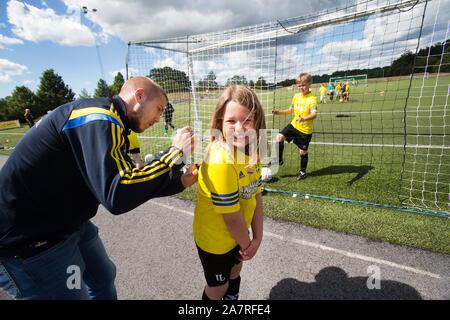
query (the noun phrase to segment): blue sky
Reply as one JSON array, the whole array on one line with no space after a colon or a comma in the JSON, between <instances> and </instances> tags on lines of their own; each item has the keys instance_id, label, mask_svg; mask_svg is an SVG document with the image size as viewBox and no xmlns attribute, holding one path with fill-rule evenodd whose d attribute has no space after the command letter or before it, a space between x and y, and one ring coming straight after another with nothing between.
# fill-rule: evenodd
<instances>
[{"instance_id":1,"label":"blue sky","mask_svg":"<svg viewBox=\"0 0 450 320\"><path fill-rule=\"evenodd\" d=\"M101 70L95 45L84 45L68 46L49 40L30 41L22 40L22 44L11 45L0 51L0 59L5 59L19 65L26 67L26 70L17 75L11 75L11 82L0 82L0 98L8 95L14 90L15 86L25 85L34 91L38 85L43 71L47 69L54 69L77 94L85 87L91 95L101 75ZM112 82L113 77L111 73L125 68L125 59L127 48L127 44L116 37L110 37L107 43L98 42L98 48L103 66L105 79L108 83ZM6 11L6 1L0 1L0 34L8 38L21 39L11 30ZM55 5L51 8L58 14L66 14L67 7L61 1L47 1ZM41 1L26 1L26 3L42 8ZM92 26L92 24L81 15L82 23Z\"/></svg>"},{"instance_id":2,"label":"blue sky","mask_svg":"<svg viewBox=\"0 0 450 320\"><path fill-rule=\"evenodd\" d=\"M354 3L365 4L365 0L320 0L300 3L296 0L198 0L132 0L0 0L0 98L11 94L15 87L24 85L35 91L38 85L43 71L47 69L54 69L72 89L77 95L84 87L91 95L102 75L96 47L97 43L103 67L103 77L111 85L115 72L124 71L128 41L136 41L160 39L218 31L310 14L320 11ZM384 41L388 41L385 22L370 19L353 25L358 26L344 46L352 46L354 52L361 52L370 48L372 57L376 57L377 32L383 36ZM327 62L342 58L342 52L335 47L341 45L330 39L325 42L315 39L312 46L316 55L320 53L322 59L322 69L312 71L319 74L328 70ZM300 48L282 52L287 58L306 62L310 60ZM450 0L438 0L430 2L429 7L439 4L439 12L450 12ZM426 25L432 25L435 17L431 16L426 18ZM439 19L445 20L442 26L447 26L448 17L444 14ZM87 14L82 13L82 6L87 6L88 10ZM396 32L395 37L402 36ZM349 61L355 58L348 56ZM380 1L373 2L379 5Z\"/></svg>"}]
</instances>

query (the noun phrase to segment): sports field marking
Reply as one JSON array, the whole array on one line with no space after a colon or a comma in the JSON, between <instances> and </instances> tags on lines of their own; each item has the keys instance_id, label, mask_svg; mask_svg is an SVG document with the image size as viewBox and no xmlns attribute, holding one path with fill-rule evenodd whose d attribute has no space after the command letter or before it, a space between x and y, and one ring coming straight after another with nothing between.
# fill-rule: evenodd
<instances>
[{"instance_id":1,"label":"sports field marking","mask_svg":"<svg viewBox=\"0 0 450 320\"><path fill-rule=\"evenodd\" d=\"M390 144L370 144L348 143L325 142L311 142L312 145L316 144L319 145L331 145L340 146L363 147L385 147L400 148L404 148L405 146L404 145L396 144L398 145ZM428 145L407 145L406 144L406 148L432 149L450 149L450 146ZM139 139L162 140L170 140L170 138L168 137L157 137L139 136Z\"/></svg>"},{"instance_id":2,"label":"sports field marking","mask_svg":"<svg viewBox=\"0 0 450 320\"><path fill-rule=\"evenodd\" d=\"M273 233L264 230L264 236L267 236L281 240L321 250L335 253L349 257L355 259L357 259L371 263L384 265L395 268L426 276L437 279L441 279L443 277L441 275L432 273L418 269L396 263L389 261L368 256L366 256L347 251L326 246L316 243L296 238L283 236ZM151 202L167 209L186 214L193 217L194 213L190 211L186 210L180 209L176 207L161 203L151 199Z\"/></svg>"},{"instance_id":3,"label":"sports field marking","mask_svg":"<svg viewBox=\"0 0 450 320\"><path fill-rule=\"evenodd\" d=\"M4 132L0 132L0 135L25 135L25 133L12 133Z\"/></svg>"},{"instance_id":4,"label":"sports field marking","mask_svg":"<svg viewBox=\"0 0 450 320\"><path fill-rule=\"evenodd\" d=\"M333 145L340 146L363 147L385 147L400 148L404 148L405 146L397 144L398 145L390 144L370 144L348 143L325 142L324 142L311 142L312 145L316 144L319 145ZM450 149L450 146L428 145L406 145L406 149L407 148L431 149ZM139 136L139 139L162 140L170 140L170 137L163 137ZM0 133L1 136L3 134L8 135L23 135L26 133Z\"/></svg>"},{"instance_id":5,"label":"sports field marking","mask_svg":"<svg viewBox=\"0 0 450 320\"><path fill-rule=\"evenodd\" d=\"M371 114L390 113L388 114L395 113L405 113L405 111L403 110L373 110L369 111L347 111L325 112L320 112L319 115L330 115L349 114ZM440 111L444 111L447 109L434 109L429 108L427 109L420 109L416 110L414 109L410 109L406 110L406 113L416 113L420 112L429 113L432 111L435 112ZM431 118L428 114L427 118ZM265 116L269 116L271 115L267 115Z\"/></svg>"},{"instance_id":6,"label":"sports field marking","mask_svg":"<svg viewBox=\"0 0 450 320\"><path fill-rule=\"evenodd\" d=\"M401 148L405 147L404 145L402 145L396 144L398 145L390 144L366 144L350 143L346 143L324 142L311 142L311 144L324 145L333 145L342 146L363 147L386 147ZM416 148L435 149L450 149L450 146L428 145L406 145L406 147L407 148Z\"/></svg>"}]
</instances>

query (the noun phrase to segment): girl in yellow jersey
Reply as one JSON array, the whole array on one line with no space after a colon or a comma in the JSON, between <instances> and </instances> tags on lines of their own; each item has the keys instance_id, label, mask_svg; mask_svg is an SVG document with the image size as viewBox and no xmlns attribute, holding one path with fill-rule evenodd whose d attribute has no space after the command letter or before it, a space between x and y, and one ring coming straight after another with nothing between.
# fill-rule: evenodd
<instances>
[{"instance_id":1,"label":"girl in yellow jersey","mask_svg":"<svg viewBox=\"0 0 450 320\"><path fill-rule=\"evenodd\" d=\"M197 201L194 218L193 233L207 283L204 289L202 299L207 300L238 299L240 283L240 272L244 261L253 258L261 244L263 233L263 214L261 176L261 171L258 153L259 129L265 129L265 117L260 103L255 93L245 86L238 85L229 87L223 92L216 106L211 125L212 133L211 142L199 171ZM252 237L248 236L250 225L252 230Z\"/></svg>"}]
</instances>

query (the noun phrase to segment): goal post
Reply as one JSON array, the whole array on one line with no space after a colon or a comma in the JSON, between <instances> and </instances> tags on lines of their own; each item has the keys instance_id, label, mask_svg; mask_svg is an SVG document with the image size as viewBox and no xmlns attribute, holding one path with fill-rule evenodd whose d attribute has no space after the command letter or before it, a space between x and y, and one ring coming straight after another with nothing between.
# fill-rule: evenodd
<instances>
[{"instance_id":1,"label":"goal post","mask_svg":"<svg viewBox=\"0 0 450 320\"><path fill-rule=\"evenodd\" d=\"M335 84L339 82L343 83L344 82L348 83L353 86L367 86L367 74L364 74L360 75L352 75L336 77L330 77L329 80L329 84Z\"/></svg>"},{"instance_id":2,"label":"goal post","mask_svg":"<svg viewBox=\"0 0 450 320\"><path fill-rule=\"evenodd\" d=\"M450 113L448 109L450 76L449 53L448 0L361 0L346 6L301 17L296 17L233 29L167 39L157 39L130 43L127 58L127 78L142 75L153 79L163 87L174 107L173 125L176 129L190 124L198 135L207 131L219 96L227 86L238 84L246 85L255 91L263 107L267 127L277 133L293 120L292 116L272 116L272 109L284 110L291 106L293 96L297 93L296 78L302 72L308 72L313 78L311 93L319 97L322 84L350 82L349 98L340 103L331 95L319 105L309 152L308 171L311 177L307 192L330 196L443 211L449 211L448 188L450 184L450 148L448 144L450 132ZM157 153L170 143L171 136L175 131L163 119L140 136L143 153ZM290 179L299 169L299 152L293 144L286 144L285 161L277 187L295 192L300 186ZM203 136L200 142L205 145L208 138Z\"/></svg>"}]
</instances>

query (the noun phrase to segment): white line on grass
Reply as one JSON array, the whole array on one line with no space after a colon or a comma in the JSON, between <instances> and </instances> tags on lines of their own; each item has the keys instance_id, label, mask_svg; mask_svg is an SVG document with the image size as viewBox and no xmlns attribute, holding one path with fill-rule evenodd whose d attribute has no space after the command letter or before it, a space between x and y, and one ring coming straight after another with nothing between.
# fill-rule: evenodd
<instances>
[{"instance_id":1,"label":"white line on grass","mask_svg":"<svg viewBox=\"0 0 450 320\"><path fill-rule=\"evenodd\" d=\"M384 147L403 148L404 146L405 145L393 144L365 144L355 143L325 142L311 142L311 144L324 145L348 146L357 147ZM406 148L410 148L429 149L450 149L450 146L430 145L406 145Z\"/></svg>"},{"instance_id":2,"label":"white line on grass","mask_svg":"<svg viewBox=\"0 0 450 320\"><path fill-rule=\"evenodd\" d=\"M0 132L0 135L25 135L25 133L12 133L4 132Z\"/></svg>"},{"instance_id":3,"label":"white line on grass","mask_svg":"<svg viewBox=\"0 0 450 320\"><path fill-rule=\"evenodd\" d=\"M339 254L352 258L372 263L380 264L410 272L431 277L437 279L443 278L438 274L431 273L426 271L399 264L389 261L368 256L366 256L347 251L326 246L316 243L304 240L291 237L282 236L274 233L269 232L265 230L264 235L284 241L290 242L306 246L325 251L333 252ZM151 199L151 202L167 209L175 211L186 214L190 216L194 216L193 212L186 210L180 209L176 207L161 203Z\"/></svg>"},{"instance_id":4,"label":"white line on grass","mask_svg":"<svg viewBox=\"0 0 450 320\"><path fill-rule=\"evenodd\" d=\"M405 145L393 144L369 144L351 143L329 142L311 142L312 145L316 144L319 145L331 145L340 146L363 147L382 147L403 148ZM450 146L430 145L406 145L406 148L432 149L450 149ZM147 136L139 135L139 139L162 140L166 140L170 141L171 137L165 137ZM0 135L4 134L5 135L25 135L25 133L0 133Z\"/></svg>"}]
</instances>

